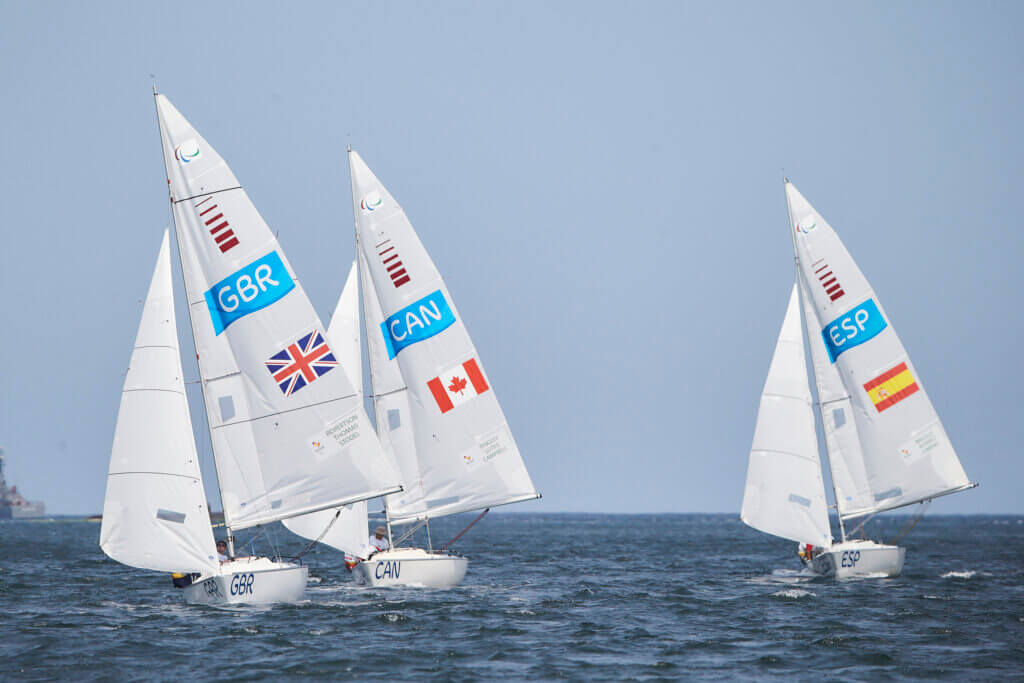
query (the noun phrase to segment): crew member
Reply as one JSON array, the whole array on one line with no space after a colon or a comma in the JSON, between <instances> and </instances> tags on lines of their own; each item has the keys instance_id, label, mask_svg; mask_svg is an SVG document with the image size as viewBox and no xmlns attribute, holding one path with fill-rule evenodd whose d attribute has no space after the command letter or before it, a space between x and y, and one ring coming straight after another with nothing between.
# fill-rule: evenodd
<instances>
[{"instance_id":1,"label":"crew member","mask_svg":"<svg viewBox=\"0 0 1024 683\"><path fill-rule=\"evenodd\" d=\"M219 562L223 563L229 561L227 554L227 543L223 540L219 540L216 544L217 554Z\"/></svg>"},{"instance_id":2,"label":"crew member","mask_svg":"<svg viewBox=\"0 0 1024 683\"><path fill-rule=\"evenodd\" d=\"M387 530L385 526L378 526L370 537L368 543L372 550L371 556L376 553L386 551L390 549L390 543L387 537Z\"/></svg>"}]
</instances>

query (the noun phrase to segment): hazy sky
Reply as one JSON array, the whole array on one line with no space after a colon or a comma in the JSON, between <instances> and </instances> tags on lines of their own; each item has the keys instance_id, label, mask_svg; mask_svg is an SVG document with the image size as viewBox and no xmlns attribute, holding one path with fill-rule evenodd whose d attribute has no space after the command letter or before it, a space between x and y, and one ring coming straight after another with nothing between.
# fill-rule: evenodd
<instances>
[{"instance_id":1,"label":"hazy sky","mask_svg":"<svg viewBox=\"0 0 1024 683\"><path fill-rule=\"evenodd\" d=\"M995 3L419 2L227 3L0 2L0 92L2 96L2 347L9 362L0 409L0 442L7 450L9 479L55 514L100 511L120 391L164 225L171 221L151 89L153 81L226 159L279 240L326 325L354 254L346 144L352 144L401 203L450 286L543 500L514 506L521 511L739 511L758 400L794 276L782 179L786 173L838 232L874 287L916 365L976 490L936 501L933 512L1022 512L1024 422L1017 413L1023 376L1014 349L1023 331L1016 282L1022 271L1022 96L1024 3ZM209 440L196 384L192 385L193 414L211 498L216 503ZM180 333L187 378L196 379L190 336ZM178 281L178 320L187 320Z\"/></svg>"}]
</instances>

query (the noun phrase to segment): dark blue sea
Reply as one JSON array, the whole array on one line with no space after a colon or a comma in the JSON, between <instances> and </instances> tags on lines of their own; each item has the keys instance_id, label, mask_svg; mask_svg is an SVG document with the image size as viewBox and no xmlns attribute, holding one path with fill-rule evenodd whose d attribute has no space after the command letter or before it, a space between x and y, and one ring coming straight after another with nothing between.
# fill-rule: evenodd
<instances>
[{"instance_id":1,"label":"dark blue sea","mask_svg":"<svg viewBox=\"0 0 1024 683\"><path fill-rule=\"evenodd\" d=\"M899 578L837 581L803 575L792 544L750 530L731 515L490 514L455 546L472 559L464 585L450 590L364 589L354 585L339 553L325 549L305 555L312 577L305 601L292 606L222 608L185 605L167 575L127 568L106 558L98 547L99 523L69 520L0 522L0 680L365 679L372 678L462 680L493 679L840 679L869 681L900 679L1000 680L1024 677L1024 520L1020 517L925 517L903 541L908 550L904 573ZM253 542L259 552L297 551L305 544L276 524ZM908 518L884 517L869 525L869 536L882 540L896 536ZM433 523L434 541L454 535L469 520L459 517Z\"/></svg>"}]
</instances>

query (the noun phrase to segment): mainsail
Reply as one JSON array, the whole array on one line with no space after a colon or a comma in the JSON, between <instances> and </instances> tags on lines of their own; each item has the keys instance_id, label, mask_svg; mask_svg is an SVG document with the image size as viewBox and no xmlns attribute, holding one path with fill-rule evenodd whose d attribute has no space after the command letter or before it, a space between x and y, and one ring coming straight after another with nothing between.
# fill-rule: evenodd
<instances>
[{"instance_id":1,"label":"mainsail","mask_svg":"<svg viewBox=\"0 0 1024 683\"><path fill-rule=\"evenodd\" d=\"M230 528L245 528L397 491L400 487L398 472L383 454L357 394L333 351L319 320L279 244L222 158L162 95L155 96L178 241L226 522Z\"/></svg>"},{"instance_id":2,"label":"mainsail","mask_svg":"<svg viewBox=\"0 0 1024 683\"><path fill-rule=\"evenodd\" d=\"M110 558L134 567L171 572L202 572L218 566L186 395L179 352L172 286L168 234L165 230L123 389L111 455L99 545Z\"/></svg>"},{"instance_id":3,"label":"mainsail","mask_svg":"<svg viewBox=\"0 0 1024 683\"><path fill-rule=\"evenodd\" d=\"M819 347L814 358L831 461L839 475L836 480L840 515L847 518L900 507L972 487L923 386L921 379L874 292L832 228L790 182L785 183L799 271L813 318L808 314L808 334ZM826 361L835 372L824 369ZM810 329L811 319L819 328Z\"/></svg>"},{"instance_id":4,"label":"mainsail","mask_svg":"<svg viewBox=\"0 0 1024 683\"><path fill-rule=\"evenodd\" d=\"M815 429L811 395L806 370L797 286L794 285L761 398L750 458L740 518L749 526L777 536L822 547L831 545L831 534Z\"/></svg>"},{"instance_id":5,"label":"mainsail","mask_svg":"<svg viewBox=\"0 0 1024 683\"><path fill-rule=\"evenodd\" d=\"M408 522L536 498L536 493L481 361L441 277L400 206L354 151L349 156L357 239L359 247L370 361L380 438L394 454L402 473L405 490L386 499L391 522Z\"/></svg>"}]
</instances>

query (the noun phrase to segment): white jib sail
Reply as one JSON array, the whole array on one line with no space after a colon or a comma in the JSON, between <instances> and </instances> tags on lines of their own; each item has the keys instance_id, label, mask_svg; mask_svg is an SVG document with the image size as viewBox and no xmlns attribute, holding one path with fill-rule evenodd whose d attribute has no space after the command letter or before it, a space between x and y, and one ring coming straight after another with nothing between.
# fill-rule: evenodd
<instances>
[{"instance_id":1,"label":"white jib sail","mask_svg":"<svg viewBox=\"0 0 1024 683\"><path fill-rule=\"evenodd\" d=\"M750 526L764 532L803 543L826 547L831 545L831 534L815 429L811 395L807 377L797 289L794 285L761 398L750 457L740 519Z\"/></svg>"},{"instance_id":2,"label":"white jib sail","mask_svg":"<svg viewBox=\"0 0 1024 683\"><path fill-rule=\"evenodd\" d=\"M408 394L409 415L397 416L411 428L422 489L414 496L410 490L387 500L391 521L402 522L489 507L538 497L483 366L443 280L399 205L355 152L348 153L358 242L385 319L379 328L366 331L370 339L380 334L389 360L396 360ZM407 457L394 451L400 464Z\"/></svg>"},{"instance_id":3,"label":"white jib sail","mask_svg":"<svg viewBox=\"0 0 1024 683\"><path fill-rule=\"evenodd\" d=\"M277 241L224 161L164 96L158 95L156 100L174 217L227 525L236 528L249 527L398 491L399 474L383 453L359 399L345 371L334 371L339 365L316 314Z\"/></svg>"},{"instance_id":4,"label":"white jib sail","mask_svg":"<svg viewBox=\"0 0 1024 683\"><path fill-rule=\"evenodd\" d=\"M858 434L871 496L867 506L860 508L840 500L845 518L907 505L972 486L925 391L923 383L872 288L832 228L791 183L786 183L786 190L799 265L821 328L819 332L830 363L834 366L850 398L852 415Z\"/></svg>"},{"instance_id":5,"label":"white jib sail","mask_svg":"<svg viewBox=\"0 0 1024 683\"><path fill-rule=\"evenodd\" d=\"M365 559L369 553L367 501L360 501L338 508L331 508L283 520L284 526L298 535L311 540L315 540L346 553ZM359 311L359 291L357 264L354 260L328 327L328 337L358 396L362 399L362 370Z\"/></svg>"},{"instance_id":6,"label":"white jib sail","mask_svg":"<svg viewBox=\"0 0 1024 683\"><path fill-rule=\"evenodd\" d=\"M218 567L214 542L182 374L173 299L168 235L165 231L125 380L112 449L101 528L100 547L115 561L136 567L166 572L202 572Z\"/></svg>"}]
</instances>

